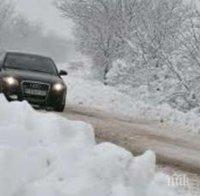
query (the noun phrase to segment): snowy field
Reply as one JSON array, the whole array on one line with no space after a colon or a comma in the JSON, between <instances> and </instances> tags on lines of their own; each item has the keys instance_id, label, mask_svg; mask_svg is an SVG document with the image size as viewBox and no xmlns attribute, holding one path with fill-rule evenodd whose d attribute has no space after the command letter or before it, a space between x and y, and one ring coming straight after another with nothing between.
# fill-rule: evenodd
<instances>
[{"instance_id":1,"label":"snowy field","mask_svg":"<svg viewBox=\"0 0 200 196\"><path fill-rule=\"evenodd\" d=\"M197 111L193 110L189 112L185 113L171 107L167 104L160 105L152 104L150 99L148 102L143 100L142 97L147 93L144 89L144 93L140 88L140 91L136 91L134 98L126 94L121 92L117 89L113 87L107 86L97 80L93 80L88 69L80 69L74 70L68 65L62 65L58 66L68 70L70 76L64 77L65 81L68 86L68 94L67 96L68 104L82 105L83 106L90 107L108 112L115 115L122 116L128 120L143 119L151 121L156 121L165 125L174 126L178 129L181 129L192 134L200 134L200 117ZM85 64L88 62L84 59Z\"/></svg>"},{"instance_id":2,"label":"snowy field","mask_svg":"<svg viewBox=\"0 0 200 196\"><path fill-rule=\"evenodd\" d=\"M162 173L155 173L155 156L153 152L149 151L139 157L135 157L124 149L109 143L96 144L93 130L91 126L82 122L72 122L53 113L42 113L35 111L25 102L21 103L17 102L8 103L1 95L0 100L0 148L0 191L2 196L100 196L169 196L184 195L180 190L168 186L168 176Z\"/></svg>"}]
</instances>

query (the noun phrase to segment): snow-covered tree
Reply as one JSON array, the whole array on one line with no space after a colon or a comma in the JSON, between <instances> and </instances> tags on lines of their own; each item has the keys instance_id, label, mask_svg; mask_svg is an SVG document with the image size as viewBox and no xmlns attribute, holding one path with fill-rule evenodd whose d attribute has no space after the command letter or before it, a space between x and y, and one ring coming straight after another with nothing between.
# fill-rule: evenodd
<instances>
[{"instance_id":1,"label":"snow-covered tree","mask_svg":"<svg viewBox=\"0 0 200 196\"><path fill-rule=\"evenodd\" d=\"M60 0L57 6L62 13L62 16L69 17L76 23L75 34L78 42L79 48L84 54L90 55L93 59L95 67L94 68L100 72L101 77L105 80L106 76L112 65L112 62L121 56L122 56L123 42L118 36L115 36L116 32L120 30L121 28L118 23L120 22L120 15L122 8L122 1L116 0L72 0L74 1L66 0Z\"/></svg>"},{"instance_id":2,"label":"snow-covered tree","mask_svg":"<svg viewBox=\"0 0 200 196\"><path fill-rule=\"evenodd\" d=\"M199 88L197 86L200 70L200 29L199 25L200 21L200 13L196 8L194 2L182 0L72 0L58 0L57 6L64 17L71 18L75 24L75 34L79 48L84 53L92 57L94 63L93 68L100 74L101 78L108 84L117 86L126 85L134 89L142 85L146 85L150 93L160 98L159 102L168 102L172 105L179 105L180 99L182 103L178 107L187 110L199 106L200 102Z\"/></svg>"}]
</instances>

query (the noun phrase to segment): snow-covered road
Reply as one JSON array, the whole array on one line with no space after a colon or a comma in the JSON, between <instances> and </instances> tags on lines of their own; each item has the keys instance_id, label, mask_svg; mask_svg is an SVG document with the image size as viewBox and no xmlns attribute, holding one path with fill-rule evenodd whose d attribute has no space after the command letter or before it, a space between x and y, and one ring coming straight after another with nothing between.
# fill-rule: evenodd
<instances>
[{"instance_id":1,"label":"snow-covered road","mask_svg":"<svg viewBox=\"0 0 200 196\"><path fill-rule=\"evenodd\" d=\"M167 127L162 125L162 123L157 123L148 121L140 120L141 121L136 120L131 122L127 120L105 112L82 106L71 106L73 105L67 107L64 114L61 114L71 120L81 120L91 124L95 127L95 132L98 140L103 141L108 141L124 147L129 150L135 154L139 154L143 153L147 150L151 149L156 153L158 162L166 164L175 166L181 169L200 174L200 136L196 135L192 136L182 130L178 131L178 130L174 131L172 127Z\"/></svg>"}]
</instances>

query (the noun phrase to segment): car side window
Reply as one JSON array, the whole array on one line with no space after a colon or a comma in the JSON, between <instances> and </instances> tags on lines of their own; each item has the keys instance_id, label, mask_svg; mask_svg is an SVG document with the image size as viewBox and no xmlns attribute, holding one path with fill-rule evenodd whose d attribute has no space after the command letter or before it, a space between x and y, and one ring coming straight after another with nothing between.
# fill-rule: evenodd
<instances>
[{"instance_id":1,"label":"car side window","mask_svg":"<svg viewBox=\"0 0 200 196\"><path fill-rule=\"evenodd\" d=\"M0 70L2 68L5 57L5 53L0 53Z\"/></svg>"}]
</instances>

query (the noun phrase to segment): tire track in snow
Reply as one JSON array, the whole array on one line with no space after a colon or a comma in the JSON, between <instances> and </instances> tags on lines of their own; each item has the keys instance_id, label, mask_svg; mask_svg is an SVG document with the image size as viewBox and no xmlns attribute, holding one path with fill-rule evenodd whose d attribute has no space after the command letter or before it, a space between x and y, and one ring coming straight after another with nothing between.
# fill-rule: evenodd
<instances>
[{"instance_id":1,"label":"tire track in snow","mask_svg":"<svg viewBox=\"0 0 200 196\"><path fill-rule=\"evenodd\" d=\"M69 105L66 109L62 116L66 117L72 120L79 120L84 121L93 125L98 142L105 141L114 143L120 146L125 148L131 152L136 155L141 154L145 151L151 149L156 153L157 157L157 161L159 164L163 164L175 167L182 170L195 173L200 174L200 136L196 135L191 135L187 133L182 130L176 130L171 127L164 127L158 122L153 122L145 121L145 119L136 119L131 121L126 119L126 118L102 111L86 107Z\"/></svg>"}]
</instances>

